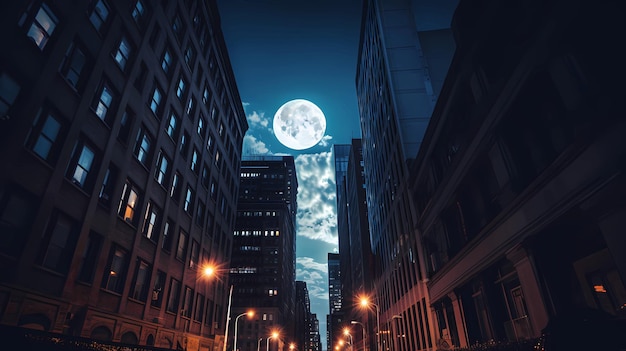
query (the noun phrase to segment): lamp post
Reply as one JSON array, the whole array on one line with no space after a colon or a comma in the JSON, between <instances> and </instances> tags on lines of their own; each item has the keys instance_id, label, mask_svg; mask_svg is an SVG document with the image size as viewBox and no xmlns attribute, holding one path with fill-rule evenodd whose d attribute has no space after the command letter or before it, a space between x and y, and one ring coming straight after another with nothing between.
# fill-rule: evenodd
<instances>
[{"instance_id":1,"label":"lamp post","mask_svg":"<svg viewBox=\"0 0 626 351\"><path fill-rule=\"evenodd\" d=\"M259 338L257 344L257 351L261 351L260 348L261 342L263 338Z\"/></svg>"},{"instance_id":2,"label":"lamp post","mask_svg":"<svg viewBox=\"0 0 626 351\"><path fill-rule=\"evenodd\" d=\"M394 319L402 319L402 316L398 315L393 315L392 318L392 330L393 336L392 334L393 342L392 344L394 348L394 351L396 351L399 349L398 340L398 334L397 336L398 329L395 324Z\"/></svg>"},{"instance_id":3,"label":"lamp post","mask_svg":"<svg viewBox=\"0 0 626 351\"><path fill-rule=\"evenodd\" d=\"M269 345L270 339L275 338L279 335L278 334L277 332L273 332L267 339L266 346L266 351L269 351Z\"/></svg>"},{"instance_id":4,"label":"lamp post","mask_svg":"<svg viewBox=\"0 0 626 351\"><path fill-rule=\"evenodd\" d=\"M363 350L364 351L366 351L366 334L365 327L363 324L363 323L356 321L352 320L354 321L351 321L351 324L357 324L361 326L362 330Z\"/></svg>"},{"instance_id":5,"label":"lamp post","mask_svg":"<svg viewBox=\"0 0 626 351\"><path fill-rule=\"evenodd\" d=\"M238 325L238 321L240 317L247 315L250 317L251 317L255 314L254 313L253 311L247 311L247 312L240 314L235 318L235 322L234 329L235 327L234 334L234 340L233 351L237 351L237 341Z\"/></svg>"},{"instance_id":6,"label":"lamp post","mask_svg":"<svg viewBox=\"0 0 626 351\"><path fill-rule=\"evenodd\" d=\"M377 351L381 351L382 350L380 342L381 340L380 334L379 311L379 306L376 304L371 302L366 298L361 298L361 302L360 302L363 307L369 307L369 305L371 305L375 307L376 313L377 333Z\"/></svg>"},{"instance_id":7,"label":"lamp post","mask_svg":"<svg viewBox=\"0 0 626 351\"><path fill-rule=\"evenodd\" d=\"M225 327L223 351L227 351L227 344L228 330L230 317L231 311L231 306L233 289L233 285L231 285L230 288L228 304L227 311L227 315Z\"/></svg>"}]
</instances>

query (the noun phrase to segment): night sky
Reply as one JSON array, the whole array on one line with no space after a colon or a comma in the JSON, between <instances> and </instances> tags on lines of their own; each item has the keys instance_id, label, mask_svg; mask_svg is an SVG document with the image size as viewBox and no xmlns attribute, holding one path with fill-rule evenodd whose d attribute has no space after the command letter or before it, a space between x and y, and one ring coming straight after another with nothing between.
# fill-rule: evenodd
<instances>
[{"instance_id":1,"label":"night sky","mask_svg":"<svg viewBox=\"0 0 626 351\"><path fill-rule=\"evenodd\" d=\"M311 301L311 312L318 315L322 345L326 343L326 318L328 307L327 252L337 252L336 191L332 150L334 144L349 144L352 138L360 138L360 131L355 82L362 5L360 0L321 0L317 1L285 0L218 0L223 32L239 90L250 128L245 136L243 150L244 155L293 155L296 163L298 182L297 248L296 279L306 281ZM283 146L273 134L272 123L275 112L286 102L293 99L308 99L322 109L327 121L326 134L319 144L308 149L295 151Z\"/></svg>"}]
</instances>

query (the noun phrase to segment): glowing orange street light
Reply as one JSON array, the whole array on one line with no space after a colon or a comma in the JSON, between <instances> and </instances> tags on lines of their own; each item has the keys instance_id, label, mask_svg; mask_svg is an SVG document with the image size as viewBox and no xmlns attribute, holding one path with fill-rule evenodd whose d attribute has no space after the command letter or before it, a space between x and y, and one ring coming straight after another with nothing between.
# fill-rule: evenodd
<instances>
[{"instance_id":1,"label":"glowing orange street light","mask_svg":"<svg viewBox=\"0 0 626 351\"><path fill-rule=\"evenodd\" d=\"M271 335L267 338L266 347L266 351L269 351L269 345L270 339L275 338L277 338L279 335L277 331L273 331Z\"/></svg>"},{"instance_id":2,"label":"glowing orange street light","mask_svg":"<svg viewBox=\"0 0 626 351\"><path fill-rule=\"evenodd\" d=\"M254 312L253 310L249 310L249 311L243 313L239 315L235 318L234 335L234 340L233 351L237 351L237 338L238 328L237 326L239 318L246 315L250 318L254 316Z\"/></svg>"},{"instance_id":3,"label":"glowing orange street light","mask_svg":"<svg viewBox=\"0 0 626 351\"><path fill-rule=\"evenodd\" d=\"M377 332L377 351L381 351L381 347L380 340L381 342L380 333L379 312L379 307L377 304L370 302L368 298L366 297L361 297L360 299L360 303L362 307L369 307L370 305L375 307L376 311Z\"/></svg>"}]
</instances>

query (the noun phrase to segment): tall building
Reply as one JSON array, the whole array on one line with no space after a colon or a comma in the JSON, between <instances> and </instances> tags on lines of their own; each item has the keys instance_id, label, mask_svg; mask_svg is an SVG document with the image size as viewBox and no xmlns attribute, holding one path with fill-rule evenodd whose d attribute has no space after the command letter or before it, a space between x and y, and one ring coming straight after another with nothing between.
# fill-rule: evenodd
<instances>
[{"instance_id":1,"label":"tall building","mask_svg":"<svg viewBox=\"0 0 626 351\"><path fill-rule=\"evenodd\" d=\"M317 318L317 314L313 313L311 315L311 319L310 344L306 351L322 351L323 349L321 341L321 337L319 329L319 319Z\"/></svg>"},{"instance_id":2,"label":"tall building","mask_svg":"<svg viewBox=\"0 0 626 351\"><path fill-rule=\"evenodd\" d=\"M279 337L272 338L270 344L271 349L294 342L295 333L296 289L295 271L297 192L298 184L293 156L252 156L244 158L241 165L240 186L237 214L236 226L233 236L233 245L230 270L230 281L233 287L232 308L232 316L236 316L249 310L254 310L255 314L251 319L242 319L239 323L239 328L245 332L239 334L238 348L243 351L257 350L259 337L265 339L275 331L279 332Z\"/></svg>"},{"instance_id":3,"label":"tall building","mask_svg":"<svg viewBox=\"0 0 626 351\"><path fill-rule=\"evenodd\" d=\"M438 346L463 347L491 341L512 342L539 337L546 326L553 328L547 337L560 337L552 343L563 349L619 349L609 343L617 334L622 340L626 330L612 331L605 327L597 328L602 319L585 324L594 315L624 318L626 270L624 230L626 223L625 203L626 183L624 162L626 153L625 99L626 55L615 43L626 37L624 2L555 1L503 3L496 1L477 2L462 0L455 14L453 28L458 48L421 148L411 171L411 187L417 210L416 230L424 243L429 294L437 322L430 325L435 332ZM415 340L402 340L402 350L415 350ZM559 336L559 329L568 334Z\"/></svg>"},{"instance_id":4,"label":"tall building","mask_svg":"<svg viewBox=\"0 0 626 351\"><path fill-rule=\"evenodd\" d=\"M334 340L336 339L337 333L343 322L342 305L341 273L340 264L340 255L336 253L327 253L328 277L329 301L329 314L327 317L327 348L330 349L334 344Z\"/></svg>"},{"instance_id":5,"label":"tall building","mask_svg":"<svg viewBox=\"0 0 626 351\"><path fill-rule=\"evenodd\" d=\"M361 139L353 139L350 145L334 145L337 192L337 200L339 251L342 272L346 272L341 276L342 288L342 301L351 302L342 304L342 313L345 318L341 328L355 329L351 335L355 345L360 345L363 341L362 332L356 329L364 327L353 327L351 322L355 320L361 323L368 319L368 314L363 312L353 300L373 289L371 278L373 270L373 263L367 212L366 191L364 176L364 166L361 143Z\"/></svg>"},{"instance_id":6,"label":"tall building","mask_svg":"<svg viewBox=\"0 0 626 351\"><path fill-rule=\"evenodd\" d=\"M294 344L296 350L313 351L319 351L318 347L319 341L319 332L317 319L315 314L312 314L310 308L310 300L306 282L302 281L296 281L296 312L294 322L296 330Z\"/></svg>"},{"instance_id":7,"label":"tall building","mask_svg":"<svg viewBox=\"0 0 626 351\"><path fill-rule=\"evenodd\" d=\"M420 341L418 349L433 347L432 321L430 317L428 295L425 284L424 263L420 261L421 244L414 232L414 217L412 199L408 187L408 173L410 162L416 157L455 49L450 23L457 1L411 0L384 1L380 0L364 0L359 55L357 61L356 87L360 114L365 181L367 185L367 211L374 264L373 290L362 292L367 298L370 315L366 320L370 335L378 335L376 342L378 351L393 348L396 340L388 336L402 324L406 326L406 334L415 335ZM379 315L379 323L372 323L377 320L374 314Z\"/></svg>"},{"instance_id":8,"label":"tall building","mask_svg":"<svg viewBox=\"0 0 626 351\"><path fill-rule=\"evenodd\" d=\"M207 350L221 347L226 317L226 289L222 281L204 276L200 268L210 261L229 264L243 136L248 127L222 36L218 12L214 1L147 1L143 0L51 1L3 2L0 12L0 148L0 270L0 324L104 340L172 348Z\"/></svg>"}]
</instances>

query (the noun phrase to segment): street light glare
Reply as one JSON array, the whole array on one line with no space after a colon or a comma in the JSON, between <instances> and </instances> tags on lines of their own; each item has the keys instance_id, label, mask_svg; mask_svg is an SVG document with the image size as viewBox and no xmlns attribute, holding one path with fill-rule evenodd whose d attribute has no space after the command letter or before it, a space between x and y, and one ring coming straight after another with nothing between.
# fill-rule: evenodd
<instances>
[{"instance_id":1,"label":"street light glare","mask_svg":"<svg viewBox=\"0 0 626 351\"><path fill-rule=\"evenodd\" d=\"M209 266L208 266L204 268L204 275L207 276L212 276L214 274L215 270L213 267Z\"/></svg>"}]
</instances>

